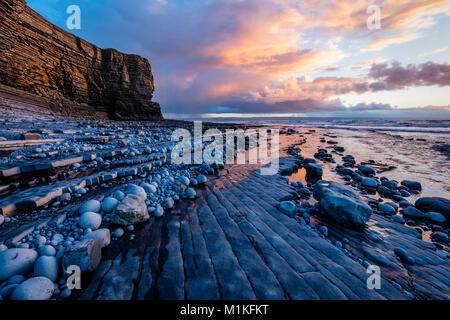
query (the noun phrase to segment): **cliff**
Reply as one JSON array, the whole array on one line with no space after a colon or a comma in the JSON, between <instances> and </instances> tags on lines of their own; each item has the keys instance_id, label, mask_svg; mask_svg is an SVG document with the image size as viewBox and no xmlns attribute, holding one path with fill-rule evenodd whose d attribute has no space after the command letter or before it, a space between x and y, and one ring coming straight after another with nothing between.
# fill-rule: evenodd
<instances>
[{"instance_id":1,"label":"cliff","mask_svg":"<svg viewBox=\"0 0 450 320\"><path fill-rule=\"evenodd\" d=\"M68 116L80 116L79 110L87 111L92 117L122 120L163 120L159 104L152 101L154 86L152 71L148 60L136 55L125 54L113 49L101 49L67 32L51 23L27 6L25 0L0 0L0 84L26 91L44 98L48 101L49 109Z\"/></svg>"}]
</instances>

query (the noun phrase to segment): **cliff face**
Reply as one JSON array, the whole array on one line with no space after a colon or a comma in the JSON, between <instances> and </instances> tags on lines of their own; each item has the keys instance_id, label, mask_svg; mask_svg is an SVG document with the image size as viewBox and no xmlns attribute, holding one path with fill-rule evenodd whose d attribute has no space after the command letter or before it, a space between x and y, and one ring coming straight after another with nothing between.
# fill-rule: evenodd
<instances>
[{"instance_id":1,"label":"cliff face","mask_svg":"<svg viewBox=\"0 0 450 320\"><path fill-rule=\"evenodd\" d=\"M12 87L38 95L47 99L52 110L71 116L78 116L78 109L89 110L93 116L122 120L163 120L159 104L151 101L154 90L154 85L151 67L148 61L140 56L124 54L113 49L101 49L65 31L49 22L27 6L25 0L0 0L0 83Z\"/></svg>"}]
</instances>

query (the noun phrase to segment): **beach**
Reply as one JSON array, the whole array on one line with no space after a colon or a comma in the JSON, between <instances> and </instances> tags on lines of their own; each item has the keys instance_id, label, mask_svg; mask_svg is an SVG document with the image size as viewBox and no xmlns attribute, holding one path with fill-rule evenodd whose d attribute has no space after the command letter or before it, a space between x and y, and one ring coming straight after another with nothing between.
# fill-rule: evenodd
<instances>
[{"instance_id":1,"label":"beach","mask_svg":"<svg viewBox=\"0 0 450 320\"><path fill-rule=\"evenodd\" d=\"M448 299L448 202L442 202L441 213L429 214L432 210L416 201L422 198L449 198L447 154L442 151L449 142L447 122L422 125L391 123L384 125L354 121L350 124L339 121L296 121L237 124L209 123L203 128L271 130L279 130L279 170L273 175L261 175L262 164L176 165L171 163L171 151L177 143L170 140L174 129L193 130L191 122L137 122L81 121L44 116L40 120L4 118L1 132L4 156L1 165L2 179L0 240L5 268L1 273L0 293L5 299L12 298L16 287L25 284L30 275L42 275L54 281L28 285L41 287L54 286L48 298L102 300L182 299L197 300L234 299L301 300L326 299ZM82 271L81 289L68 288L67 267L81 258L89 262ZM368 270L374 266L378 268L381 287L370 290ZM11 263L5 253L12 250L19 257L16 265ZM28 133L33 140L23 140ZM36 145L19 145L28 141Z\"/></svg>"}]
</instances>

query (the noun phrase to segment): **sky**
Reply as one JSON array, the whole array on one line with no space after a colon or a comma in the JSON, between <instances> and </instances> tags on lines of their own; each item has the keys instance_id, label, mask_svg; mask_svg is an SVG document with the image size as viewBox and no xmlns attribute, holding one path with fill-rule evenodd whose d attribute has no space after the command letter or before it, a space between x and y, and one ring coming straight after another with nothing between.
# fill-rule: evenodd
<instances>
[{"instance_id":1,"label":"sky","mask_svg":"<svg viewBox=\"0 0 450 320\"><path fill-rule=\"evenodd\" d=\"M154 100L159 102L166 118L227 117L334 117L406 118L429 119L450 119L450 0L312 0L308 1L288 0L89 0L27 0L28 5L53 23L103 48L114 48L127 53L134 53L148 58L152 66L156 88ZM81 30L68 30L66 24L69 15L65 12L69 5L78 5L81 10Z\"/></svg>"}]
</instances>

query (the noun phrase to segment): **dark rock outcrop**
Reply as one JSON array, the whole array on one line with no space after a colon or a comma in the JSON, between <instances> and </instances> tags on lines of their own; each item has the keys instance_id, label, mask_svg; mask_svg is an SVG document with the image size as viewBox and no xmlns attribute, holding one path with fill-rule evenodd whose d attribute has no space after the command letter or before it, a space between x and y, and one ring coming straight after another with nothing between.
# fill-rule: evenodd
<instances>
[{"instance_id":1,"label":"dark rock outcrop","mask_svg":"<svg viewBox=\"0 0 450 320\"><path fill-rule=\"evenodd\" d=\"M163 120L159 104L152 101L154 86L152 71L148 60L136 55L125 54L112 49L101 49L65 31L49 22L27 6L25 0L1 0L0 5L0 84L35 94L46 99L50 109L61 114L75 117L80 116L78 109L90 112L92 117L122 120Z\"/></svg>"}]
</instances>

